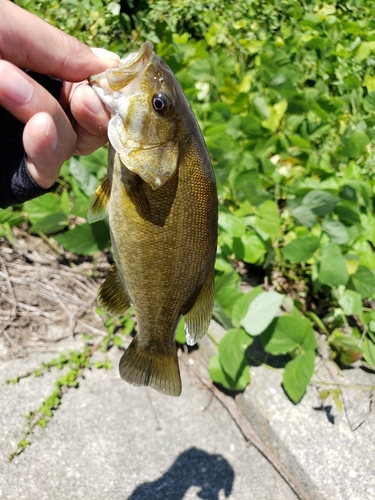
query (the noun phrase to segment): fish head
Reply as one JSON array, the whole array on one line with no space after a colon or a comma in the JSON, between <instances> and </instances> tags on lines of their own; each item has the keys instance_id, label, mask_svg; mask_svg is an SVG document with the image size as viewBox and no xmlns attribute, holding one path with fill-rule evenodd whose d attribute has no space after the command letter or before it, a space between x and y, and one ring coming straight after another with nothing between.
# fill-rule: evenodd
<instances>
[{"instance_id":1,"label":"fish head","mask_svg":"<svg viewBox=\"0 0 375 500\"><path fill-rule=\"evenodd\" d=\"M144 42L139 51L130 54L125 58L120 60L119 68L109 69L99 74L91 76L89 80L92 87L111 113L111 117L108 128L109 141L127 168L137 174L154 189L158 189L175 174L178 164L179 146L177 121L182 102L186 100L173 73L164 61L154 53L152 42Z\"/></svg>"}]
</instances>

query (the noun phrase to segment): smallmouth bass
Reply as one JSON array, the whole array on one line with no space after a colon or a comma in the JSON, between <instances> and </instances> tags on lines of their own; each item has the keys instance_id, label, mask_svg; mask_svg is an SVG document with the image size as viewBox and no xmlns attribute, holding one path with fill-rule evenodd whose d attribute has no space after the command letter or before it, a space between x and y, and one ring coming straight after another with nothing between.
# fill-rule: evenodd
<instances>
[{"instance_id":1,"label":"smallmouth bass","mask_svg":"<svg viewBox=\"0 0 375 500\"><path fill-rule=\"evenodd\" d=\"M178 396L182 392L175 339L175 333L181 317L185 316L185 331L187 343L193 345L204 336L209 326L214 300L214 268L217 240L217 198L214 174L201 132L188 102L172 71L161 58L156 55L150 42L146 42L136 51L120 61L119 67L91 77L90 84L111 113L108 131L109 142L108 174L95 193L88 215L89 223L101 219L108 213L115 264L98 292L98 304L111 314L123 314L133 303L139 330L120 361L121 378L134 385L148 385L163 393Z\"/></svg>"}]
</instances>

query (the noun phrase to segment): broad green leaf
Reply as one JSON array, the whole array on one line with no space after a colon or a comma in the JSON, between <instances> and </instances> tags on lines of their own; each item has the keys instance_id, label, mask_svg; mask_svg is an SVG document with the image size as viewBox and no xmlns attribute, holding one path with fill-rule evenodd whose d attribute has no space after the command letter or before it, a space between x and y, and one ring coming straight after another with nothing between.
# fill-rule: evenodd
<instances>
[{"instance_id":1,"label":"broad green leaf","mask_svg":"<svg viewBox=\"0 0 375 500\"><path fill-rule=\"evenodd\" d=\"M327 192L318 190L313 190L308 192L305 196L302 201L303 205L309 209L315 214L319 216L324 216L332 211L339 200L340 199L336 197Z\"/></svg>"},{"instance_id":2,"label":"broad green leaf","mask_svg":"<svg viewBox=\"0 0 375 500\"><path fill-rule=\"evenodd\" d=\"M242 260L248 263L254 264L259 262L259 260L263 258L266 252L265 245L261 239L257 234L254 233L250 234L246 234L241 238L244 248Z\"/></svg>"},{"instance_id":3,"label":"broad green leaf","mask_svg":"<svg viewBox=\"0 0 375 500\"><path fill-rule=\"evenodd\" d=\"M358 338L357 338L352 335L351 336L343 334L339 329L335 329L330 336L328 340L330 344L335 346L337 350L338 349L342 349L359 353L361 352L360 342Z\"/></svg>"},{"instance_id":4,"label":"broad green leaf","mask_svg":"<svg viewBox=\"0 0 375 500\"><path fill-rule=\"evenodd\" d=\"M284 297L285 296L273 291L268 292L263 292L259 295L251 302L246 314L241 323L245 330L251 335L256 336L263 332L271 322L278 312Z\"/></svg>"},{"instance_id":5,"label":"broad green leaf","mask_svg":"<svg viewBox=\"0 0 375 500\"><path fill-rule=\"evenodd\" d=\"M362 313L362 298L360 294L354 291L350 290L345 290L342 295L338 300L339 304L343 310L346 315L356 315L361 317Z\"/></svg>"},{"instance_id":6,"label":"broad green leaf","mask_svg":"<svg viewBox=\"0 0 375 500\"><path fill-rule=\"evenodd\" d=\"M247 348L254 340L242 329L233 329L227 331L224 337L221 339L218 350L220 359L221 366L229 377L233 380L237 380L239 375L242 373L245 360L245 352Z\"/></svg>"},{"instance_id":7,"label":"broad green leaf","mask_svg":"<svg viewBox=\"0 0 375 500\"><path fill-rule=\"evenodd\" d=\"M239 325L241 321L244 317L248 309L250 304L256 297L262 293L262 286L257 286L245 294L242 295L237 301L233 307L232 312L232 320L235 325Z\"/></svg>"},{"instance_id":8,"label":"broad green leaf","mask_svg":"<svg viewBox=\"0 0 375 500\"><path fill-rule=\"evenodd\" d=\"M52 214L48 215L42 219L38 220L35 224L31 226L30 231L31 234L36 234L40 233L49 234L53 234L63 229L68 223L68 218L66 214L61 212L57 212Z\"/></svg>"},{"instance_id":9,"label":"broad green leaf","mask_svg":"<svg viewBox=\"0 0 375 500\"><path fill-rule=\"evenodd\" d=\"M315 352L313 351L308 351L305 353L298 356L286 364L283 376L283 385L285 390L289 397L295 404L298 403L305 393L307 387L314 372Z\"/></svg>"},{"instance_id":10,"label":"broad green leaf","mask_svg":"<svg viewBox=\"0 0 375 500\"><path fill-rule=\"evenodd\" d=\"M264 234L272 239L274 239L278 237L280 233L280 222L277 205L271 200L267 200L259 207L255 221L255 226L262 236Z\"/></svg>"},{"instance_id":11,"label":"broad green leaf","mask_svg":"<svg viewBox=\"0 0 375 500\"><path fill-rule=\"evenodd\" d=\"M350 284L352 289L353 288L365 299L371 297L375 292L375 279L374 275L367 267L363 266L359 266L357 272L351 276Z\"/></svg>"},{"instance_id":12,"label":"broad green leaf","mask_svg":"<svg viewBox=\"0 0 375 500\"><path fill-rule=\"evenodd\" d=\"M224 213L219 213L219 227L223 230L227 232L231 237L241 237L245 234L246 228L244 221L232 215Z\"/></svg>"},{"instance_id":13,"label":"broad green leaf","mask_svg":"<svg viewBox=\"0 0 375 500\"><path fill-rule=\"evenodd\" d=\"M175 338L176 342L180 343L181 344L185 344L186 341L184 327L184 319L183 317L180 321L177 329Z\"/></svg>"},{"instance_id":14,"label":"broad green leaf","mask_svg":"<svg viewBox=\"0 0 375 500\"><path fill-rule=\"evenodd\" d=\"M55 240L68 250L79 255L93 255L98 252L109 246L109 230L107 224L103 220L92 224L85 223L74 228L75 229L70 230L63 234L54 237Z\"/></svg>"},{"instance_id":15,"label":"broad green leaf","mask_svg":"<svg viewBox=\"0 0 375 500\"><path fill-rule=\"evenodd\" d=\"M215 298L217 302L225 312L227 314L231 315L232 309L235 304L237 300L241 298L243 294L239 291L238 287L239 283L239 278L238 274L233 271L230 273L226 273L218 277L215 281Z\"/></svg>"},{"instance_id":16,"label":"broad green leaf","mask_svg":"<svg viewBox=\"0 0 375 500\"><path fill-rule=\"evenodd\" d=\"M332 242L339 244L339 245L347 243L349 241L349 237L348 232L345 227L341 222L325 218L322 222L322 228L329 236Z\"/></svg>"},{"instance_id":17,"label":"broad green leaf","mask_svg":"<svg viewBox=\"0 0 375 500\"><path fill-rule=\"evenodd\" d=\"M15 226L21 225L24 221L25 220L23 215L21 211L15 210L11 207L6 209L0 209L0 224L8 223L10 227Z\"/></svg>"},{"instance_id":18,"label":"broad green leaf","mask_svg":"<svg viewBox=\"0 0 375 500\"><path fill-rule=\"evenodd\" d=\"M97 187L98 187L98 182L97 178L93 175L83 166L82 161L77 160L75 157L72 157L69 164L69 169L71 174L77 181L79 185L81 190L89 197L93 196Z\"/></svg>"},{"instance_id":19,"label":"broad green leaf","mask_svg":"<svg viewBox=\"0 0 375 500\"><path fill-rule=\"evenodd\" d=\"M292 241L287 245L281 249L281 251L285 258L291 262L296 263L304 262L308 260L312 257L319 246L319 238L312 236L307 237L301 237L296 239Z\"/></svg>"},{"instance_id":20,"label":"broad green leaf","mask_svg":"<svg viewBox=\"0 0 375 500\"><path fill-rule=\"evenodd\" d=\"M316 222L316 217L314 213L307 207L303 205L299 205L301 206L293 207L291 210L291 215L296 218L298 222L304 226L309 228L313 226Z\"/></svg>"},{"instance_id":21,"label":"broad green leaf","mask_svg":"<svg viewBox=\"0 0 375 500\"><path fill-rule=\"evenodd\" d=\"M25 202L23 206L24 210L27 214L28 218L32 224L34 224L50 215L60 211L60 202L59 198L55 195L51 193L46 194L30 201Z\"/></svg>"},{"instance_id":22,"label":"broad green leaf","mask_svg":"<svg viewBox=\"0 0 375 500\"><path fill-rule=\"evenodd\" d=\"M240 374L237 380L233 380L226 374L221 365L219 355L213 355L210 360L208 369L211 379L216 383L221 384L225 388L231 390L243 390L249 384L250 380L250 373L249 366L245 363Z\"/></svg>"},{"instance_id":23,"label":"broad green leaf","mask_svg":"<svg viewBox=\"0 0 375 500\"><path fill-rule=\"evenodd\" d=\"M319 267L318 278L320 283L333 286L346 285L349 277L345 260L338 245L331 243L321 248L321 253L319 261Z\"/></svg>"},{"instance_id":24,"label":"broad green leaf","mask_svg":"<svg viewBox=\"0 0 375 500\"><path fill-rule=\"evenodd\" d=\"M356 159L364 152L365 148L370 141L368 135L363 132L357 131L348 136L345 136L342 140L343 149L344 153L348 158L352 158Z\"/></svg>"},{"instance_id":25,"label":"broad green leaf","mask_svg":"<svg viewBox=\"0 0 375 500\"><path fill-rule=\"evenodd\" d=\"M284 315L274 319L274 320L265 331L261 334L261 338L265 351L275 355L285 354L293 351L299 346L305 350L314 350L316 345L314 333L310 322L307 318L302 316L300 317L284 314Z\"/></svg>"}]
</instances>

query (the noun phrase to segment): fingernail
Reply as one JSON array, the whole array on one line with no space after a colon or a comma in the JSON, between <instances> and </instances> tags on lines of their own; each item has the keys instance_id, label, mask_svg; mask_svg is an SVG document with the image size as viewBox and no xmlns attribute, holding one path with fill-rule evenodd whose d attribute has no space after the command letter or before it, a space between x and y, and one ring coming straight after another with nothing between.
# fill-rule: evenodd
<instances>
[{"instance_id":1,"label":"fingernail","mask_svg":"<svg viewBox=\"0 0 375 500\"><path fill-rule=\"evenodd\" d=\"M98 115L102 114L104 111L104 107L103 105L97 96L93 93L93 95L91 99L87 100L87 106L90 111L95 114Z\"/></svg>"},{"instance_id":2,"label":"fingernail","mask_svg":"<svg viewBox=\"0 0 375 500\"><path fill-rule=\"evenodd\" d=\"M47 114L42 112L37 114L33 116L33 126L34 132L41 136L44 135L48 141L48 145L51 150L56 150L59 142L55 127L53 127L53 121L51 117ZM28 155L30 158L34 158L37 154L33 148L29 148Z\"/></svg>"},{"instance_id":3,"label":"fingernail","mask_svg":"<svg viewBox=\"0 0 375 500\"><path fill-rule=\"evenodd\" d=\"M7 65L0 69L0 93L2 97L7 99L18 105L23 105L30 101L33 93L33 86L26 78L11 66Z\"/></svg>"},{"instance_id":4,"label":"fingernail","mask_svg":"<svg viewBox=\"0 0 375 500\"><path fill-rule=\"evenodd\" d=\"M108 62L114 63L117 65L119 64L120 58L118 55L113 52L107 50L102 48L91 48L92 52L99 58Z\"/></svg>"}]
</instances>

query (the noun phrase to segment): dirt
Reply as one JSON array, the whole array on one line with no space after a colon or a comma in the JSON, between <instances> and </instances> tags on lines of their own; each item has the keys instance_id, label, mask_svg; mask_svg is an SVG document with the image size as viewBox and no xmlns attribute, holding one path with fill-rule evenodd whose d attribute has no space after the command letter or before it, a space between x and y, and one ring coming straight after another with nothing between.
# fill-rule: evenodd
<instances>
[{"instance_id":1,"label":"dirt","mask_svg":"<svg viewBox=\"0 0 375 500\"><path fill-rule=\"evenodd\" d=\"M57 252L46 242L19 229L14 229L15 243L11 244L4 239L0 239L0 359L7 359L26 356L29 352L55 350L54 344L63 339L84 332L90 334L106 334L102 320L95 311L96 305L96 296L99 285L108 273L110 266L108 255L102 254L97 258L81 258L61 251Z\"/></svg>"}]
</instances>

